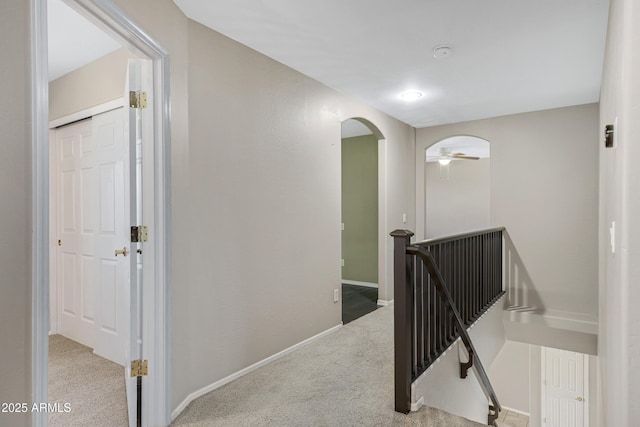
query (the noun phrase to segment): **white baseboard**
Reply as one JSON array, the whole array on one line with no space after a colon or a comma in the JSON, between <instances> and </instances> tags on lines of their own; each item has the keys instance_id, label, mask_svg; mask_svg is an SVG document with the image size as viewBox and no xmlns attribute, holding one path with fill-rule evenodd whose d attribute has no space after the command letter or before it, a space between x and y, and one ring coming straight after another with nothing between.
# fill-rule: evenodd
<instances>
[{"instance_id":1,"label":"white baseboard","mask_svg":"<svg viewBox=\"0 0 640 427\"><path fill-rule=\"evenodd\" d=\"M516 409L505 406L502 406L502 410L507 410L511 412L514 412L525 416L530 417L530 414L526 412Z\"/></svg>"},{"instance_id":2,"label":"white baseboard","mask_svg":"<svg viewBox=\"0 0 640 427\"><path fill-rule=\"evenodd\" d=\"M366 287L377 288L380 286L376 283L366 282L359 281L349 280L342 279L341 283L351 285L363 286Z\"/></svg>"},{"instance_id":3,"label":"white baseboard","mask_svg":"<svg viewBox=\"0 0 640 427\"><path fill-rule=\"evenodd\" d=\"M278 359L303 346L315 340L338 330L343 326L342 323L307 339L253 364L241 370L200 389L188 395L171 414L172 421L194 400L243 376L265 365Z\"/></svg>"},{"instance_id":4,"label":"white baseboard","mask_svg":"<svg viewBox=\"0 0 640 427\"><path fill-rule=\"evenodd\" d=\"M378 301L377 299L377 305L380 306L385 307L393 304L394 300L390 300L388 301L379 299Z\"/></svg>"},{"instance_id":5,"label":"white baseboard","mask_svg":"<svg viewBox=\"0 0 640 427\"><path fill-rule=\"evenodd\" d=\"M413 403L411 403L410 410L411 412L415 412L419 410L422 405L423 407L424 403L424 397L421 397L417 402Z\"/></svg>"}]
</instances>

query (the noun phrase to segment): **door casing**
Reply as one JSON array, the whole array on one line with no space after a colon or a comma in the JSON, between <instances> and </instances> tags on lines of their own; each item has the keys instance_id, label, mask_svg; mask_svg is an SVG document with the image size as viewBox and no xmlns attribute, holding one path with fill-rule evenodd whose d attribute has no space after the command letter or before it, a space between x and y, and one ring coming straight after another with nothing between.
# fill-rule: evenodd
<instances>
[{"instance_id":1,"label":"door casing","mask_svg":"<svg viewBox=\"0 0 640 427\"><path fill-rule=\"evenodd\" d=\"M170 218L170 105L169 52L131 19L110 0L66 0L70 6L139 56L148 60L145 74L149 95L149 107L145 112L148 118L142 132L153 143L147 144L149 152L143 154L145 195L143 205L147 214L143 219L152 237L145 248L146 277L151 278L143 286L143 308L142 331L145 341L142 358L149 360L148 376L142 378L146 395L142 401L144 425L168 425L170 421L170 279L171 275L170 262L171 235ZM31 161L32 193L32 268L31 393L33 402L47 402L49 308L49 151L47 32L47 0L30 0L31 70L31 107L32 157ZM33 412L32 426L47 426L47 414L44 412Z\"/></svg>"}]
</instances>

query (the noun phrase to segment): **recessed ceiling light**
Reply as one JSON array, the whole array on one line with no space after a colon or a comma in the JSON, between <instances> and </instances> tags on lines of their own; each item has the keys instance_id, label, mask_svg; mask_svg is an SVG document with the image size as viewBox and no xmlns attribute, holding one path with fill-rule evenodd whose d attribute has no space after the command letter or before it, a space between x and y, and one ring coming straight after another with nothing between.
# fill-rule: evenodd
<instances>
[{"instance_id":1,"label":"recessed ceiling light","mask_svg":"<svg viewBox=\"0 0 640 427\"><path fill-rule=\"evenodd\" d=\"M451 56L452 52L452 47L453 46L444 44L442 45L438 45L433 48L433 53L435 58L445 58Z\"/></svg>"},{"instance_id":2,"label":"recessed ceiling light","mask_svg":"<svg viewBox=\"0 0 640 427\"><path fill-rule=\"evenodd\" d=\"M400 98L406 101L414 101L422 97L423 93L419 91L407 91L400 94Z\"/></svg>"}]
</instances>

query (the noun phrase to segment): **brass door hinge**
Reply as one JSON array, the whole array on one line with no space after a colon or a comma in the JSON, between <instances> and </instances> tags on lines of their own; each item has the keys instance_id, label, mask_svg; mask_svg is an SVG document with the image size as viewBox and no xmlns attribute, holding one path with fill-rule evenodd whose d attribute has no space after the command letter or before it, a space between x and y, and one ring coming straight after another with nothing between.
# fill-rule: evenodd
<instances>
[{"instance_id":1,"label":"brass door hinge","mask_svg":"<svg viewBox=\"0 0 640 427\"><path fill-rule=\"evenodd\" d=\"M148 238L148 230L146 226L132 226L131 229L131 242L147 242Z\"/></svg>"},{"instance_id":2,"label":"brass door hinge","mask_svg":"<svg viewBox=\"0 0 640 427\"><path fill-rule=\"evenodd\" d=\"M148 361L146 360L138 360L140 359L131 361L131 377L147 376L148 372Z\"/></svg>"},{"instance_id":3,"label":"brass door hinge","mask_svg":"<svg viewBox=\"0 0 640 427\"><path fill-rule=\"evenodd\" d=\"M129 91L130 101L130 108L138 108L142 109L147 107L147 93L143 91Z\"/></svg>"}]
</instances>

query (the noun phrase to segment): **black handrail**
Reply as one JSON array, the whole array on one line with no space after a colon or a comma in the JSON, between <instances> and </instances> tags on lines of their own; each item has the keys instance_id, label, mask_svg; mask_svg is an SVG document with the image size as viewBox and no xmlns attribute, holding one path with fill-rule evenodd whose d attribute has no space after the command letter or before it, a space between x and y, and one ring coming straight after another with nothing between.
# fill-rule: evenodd
<instances>
[{"instance_id":1,"label":"black handrail","mask_svg":"<svg viewBox=\"0 0 640 427\"><path fill-rule=\"evenodd\" d=\"M477 376L490 403L489 408L488 424L493 424L501 407L466 329L495 303L504 293L502 281L503 226L482 231L467 233L411 244L410 239L413 233L407 230L397 230L391 233L394 238L394 291L395 407L398 412L409 413L411 385L459 336L469 353L469 362L460 363L460 376L465 379L469 368L475 365Z\"/></svg>"},{"instance_id":2,"label":"black handrail","mask_svg":"<svg viewBox=\"0 0 640 427\"><path fill-rule=\"evenodd\" d=\"M441 298L445 303L450 313L454 318L456 327L462 341L467 349L469 356L469 361L473 367L487 396L492 402L493 409L496 413L502 410L498 399L475 348L460 315L438 268L430 252L418 246L407 246L406 253L419 257L425 265Z\"/></svg>"},{"instance_id":3,"label":"black handrail","mask_svg":"<svg viewBox=\"0 0 640 427\"><path fill-rule=\"evenodd\" d=\"M419 246L428 246L445 243L451 242L456 240L460 240L468 238L473 237L484 235L496 232L501 232L505 230L505 227L495 227L482 230L462 233L454 235L446 236L424 240L422 241L413 243L414 245Z\"/></svg>"}]
</instances>

